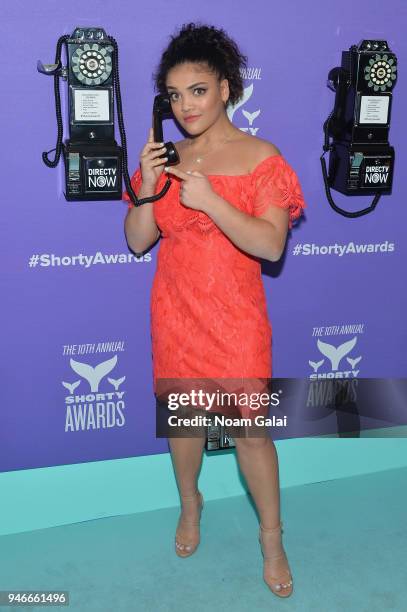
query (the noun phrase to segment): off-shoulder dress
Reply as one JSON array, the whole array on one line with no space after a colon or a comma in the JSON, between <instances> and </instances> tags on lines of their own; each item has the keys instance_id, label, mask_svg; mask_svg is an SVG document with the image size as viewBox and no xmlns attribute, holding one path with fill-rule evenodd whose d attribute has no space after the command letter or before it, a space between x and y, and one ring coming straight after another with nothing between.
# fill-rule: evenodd
<instances>
[{"instance_id":1,"label":"off-shoulder dress","mask_svg":"<svg viewBox=\"0 0 407 612\"><path fill-rule=\"evenodd\" d=\"M181 203L179 197L180 179L172 175L173 183L165 196L153 204L154 217L161 234L150 300L150 313L154 391L158 379L179 378L272 378L271 326L267 312L265 293L261 275L261 260L236 247L206 213L189 208ZM234 207L254 217L259 216L271 205L289 210L289 229L300 216L306 206L297 175L282 154L266 157L250 174L236 175L207 175L214 191ZM141 172L138 168L131 178L132 187L137 195L141 182ZM157 194L162 188L168 175L162 173L156 187ZM124 191L123 199L133 206L128 193Z\"/></svg>"}]
</instances>

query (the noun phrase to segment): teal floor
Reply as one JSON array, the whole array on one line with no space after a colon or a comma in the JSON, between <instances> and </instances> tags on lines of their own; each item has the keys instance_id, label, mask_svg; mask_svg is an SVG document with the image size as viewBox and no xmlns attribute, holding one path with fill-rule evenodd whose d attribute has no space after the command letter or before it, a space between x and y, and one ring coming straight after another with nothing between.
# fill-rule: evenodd
<instances>
[{"instance_id":1,"label":"teal floor","mask_svg":"<svg viewBox=\"0 0 407 612\"><path fill-rule=\"evenodd\" d=\"M249 497L243 496L220 501L205 502L201 525L201 544L196 553L188 559L179 559L173 551L173 540L179 509L174 507L152 512L89 521L71 525L0 537L0 590L69 590L70 606L51 608L70 611L127 612L241 612L287 609L304 612L364 612L403 611L407 609L407 511L407 468L384 472L284 489L281 493L282 518L285 530L283 540L294 578L294 593L286 600L279 599L269 591L262 579L262 561L257 535L257 517ZM0 610L37 610L46 608L22 606L18 607L0 607Z\"/></svg>"}]
</instances>

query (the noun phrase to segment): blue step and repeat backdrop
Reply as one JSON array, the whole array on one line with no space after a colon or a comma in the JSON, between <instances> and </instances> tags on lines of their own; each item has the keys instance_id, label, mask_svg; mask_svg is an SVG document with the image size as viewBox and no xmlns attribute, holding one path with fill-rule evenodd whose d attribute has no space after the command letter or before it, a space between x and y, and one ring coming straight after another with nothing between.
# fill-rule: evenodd
<instances>
[{"instance_id":1,"label":"blue step and repeat backdrop","mask_svg":"<svg viewBox=\"0 0 407 612\"><path fill-rule=\"evenodd\" d=\"M225 28L248 57L243 99L228 112L237 128L274 143L298 174L307 206L304 218L289 234L286 250L278 264L264 262L262 270L273 334L273 376L313 380L380 378L393 379L406 377L406 186L403 179L406 160L404 109L406 52L405 3L401 0L385 3L369 0L334 3L255 0L251 3L182 1L146 3L73 0L68 4L44 0L38 4L7 0L2 3L1 43L3 60L1 97L2 141L2 390L0 417L0 471L7 471L169 452L165 439L155 437L155 400L153 391L149 304L158 246L138 259L127 248L123 225L128 206L122 201L67 202L63 196L64 172L62 161L55 171L42 163L41 153L55 146L56 128L53 81L37 73L36 62L53 63L57 38L79 26L101 26L118 41L120 52L120 78L129 157L129 173L133 174L150 125L153 96L152 74L170 37L183 22L198 21ZM399 59L399 76L394 92L390 141L397 152L392 196L383 196L374 213L352 220L334 213L326 201L320 163L323 140L323 123L333 108L334 93L327 88L328 71L341 63L341 52L365 38L385 39ZM358 210L370 204L372 197L350 198L332 191L335 201L346 210ZM182 137L171 122L165 122L165 138L177 141ZM61 81L62 108L68 137L66 83ZM323 418L337 420L334 413Z\"/></svg>"}]
</instances>

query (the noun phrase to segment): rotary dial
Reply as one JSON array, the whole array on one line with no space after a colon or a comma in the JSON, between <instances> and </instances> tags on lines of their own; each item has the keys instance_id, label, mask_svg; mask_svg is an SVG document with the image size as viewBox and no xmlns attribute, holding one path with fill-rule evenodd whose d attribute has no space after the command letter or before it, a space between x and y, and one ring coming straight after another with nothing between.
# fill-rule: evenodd
<instances>
[{"instance_id":1,"label":"rotary dial","mask_svg":"<svg viewBox=\"0 0 407 612\"><path fill-rule=\"evenodd\" d=\"M369 65L365 67L365 73L364 77L367 82L369 87L373 88L374 91L385 91L392 87L397 77L397 69L394 58L388 58L388 54L381 55L377 54L374 59L372 57L369 61Z\"/></svg>"},{"instance_id":2,"label":"rotary dial","mask_svg":"<svg viewBox=\"0 0 407 612\"><path fill-rule=\"evenodd\" d=\"M82 46L78 47L72 56L73 71L76 77L82 84L89 85L99 85L105 82L110 76L112 69L112 62L111 53L113 50L113 46L101 46L95 43L91 45L86 43Z\"/></svg>"}]
</instances>

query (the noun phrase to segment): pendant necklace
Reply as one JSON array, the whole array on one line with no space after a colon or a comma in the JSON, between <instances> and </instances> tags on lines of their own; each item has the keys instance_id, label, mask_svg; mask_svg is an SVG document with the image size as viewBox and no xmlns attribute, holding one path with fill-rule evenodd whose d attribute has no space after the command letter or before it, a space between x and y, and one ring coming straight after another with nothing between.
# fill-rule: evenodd
<instances>
[{"instance_id":1,"label":"pendant necklace","mask_svg":"<svg viewBox=\"0 0 407 612\"><path fill-rule=\"evenodd\" d=\"M206 157L211 153L218 149L221 145L225 144L232 138L228 137L222 141L215 147L211 149L207 152L203 154L200 155L193 160L193 162L200 164L203 160ZM192 144L189 145L192 146Z\"/></svg>"}]
</instances>

